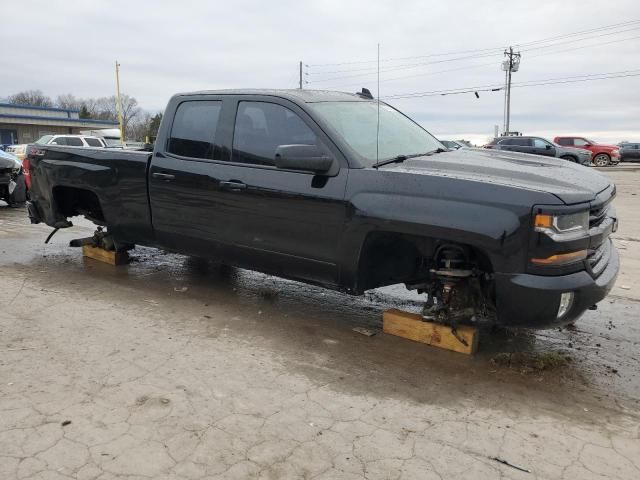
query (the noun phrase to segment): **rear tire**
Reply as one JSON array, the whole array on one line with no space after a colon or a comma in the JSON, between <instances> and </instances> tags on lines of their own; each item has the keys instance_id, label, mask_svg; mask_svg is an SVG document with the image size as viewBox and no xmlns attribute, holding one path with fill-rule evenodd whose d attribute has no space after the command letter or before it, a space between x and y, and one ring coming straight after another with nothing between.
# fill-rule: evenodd
<instances>
[{"instance_id":1,"label":"rear tire","mask_svg":"<svg viewBox=\"0 0 640 480\"><path fill-rule=\"evenodd\" d=\"M609 165L611 160L609 156L610 155L608 155L604 153L600 153L593 158L593 162L596 167L605 167Z\"/></svg>"}]
</instances>

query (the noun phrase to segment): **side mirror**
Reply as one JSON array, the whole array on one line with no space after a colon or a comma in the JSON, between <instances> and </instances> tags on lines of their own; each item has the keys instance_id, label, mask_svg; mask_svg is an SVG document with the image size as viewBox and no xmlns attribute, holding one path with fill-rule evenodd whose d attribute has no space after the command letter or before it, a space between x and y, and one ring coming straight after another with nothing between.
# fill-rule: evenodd
<instances>
[{"instance_id":1,"label":"side mirror","mask_svg":"<svg viewBox=\"0 0 640 480\"><path fill-rule=\"evenodd\" d=\"M552 148L552 145L548 144L546 144L545 147L548 151L549 150Z\"/></svg>"},{"instance_id":2,"label":"side mirror","mask_svg":"<svg viewBox=\"0 0 640 480\"><path fill-rule=\"evenodd\" d=\"M276 148L275 157L275 164L276 168L307 171L319 174L328 172L333 165L334 159L325 155L316 145L304 145L294 144L292 145L281 145Z\"/></svg>"}]
</instances>

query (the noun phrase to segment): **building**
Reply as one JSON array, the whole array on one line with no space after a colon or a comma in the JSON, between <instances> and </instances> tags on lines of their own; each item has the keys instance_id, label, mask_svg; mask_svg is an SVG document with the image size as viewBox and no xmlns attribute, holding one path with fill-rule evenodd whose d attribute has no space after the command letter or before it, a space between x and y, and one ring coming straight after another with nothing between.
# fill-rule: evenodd
<instances>
[{"instance_id":1,"label":"building","mask_svg":"<svg viewBox=\"0 0 640 480\"><path fill-rule=\"evenodd\" d=\"M0 103L0 144L18 144L34 142L42 136L48 134L78 134L81 130L109 128L117 128L117 122L79 118L79 111L56 108L19 105Z\"/></svg>"}]
</instances>

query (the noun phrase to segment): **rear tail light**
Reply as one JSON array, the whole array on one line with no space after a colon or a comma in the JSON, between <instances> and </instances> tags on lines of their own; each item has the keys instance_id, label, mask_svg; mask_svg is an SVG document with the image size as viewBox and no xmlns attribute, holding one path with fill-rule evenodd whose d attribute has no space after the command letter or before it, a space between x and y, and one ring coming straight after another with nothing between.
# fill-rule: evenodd
<instances>
[{"instance_id":1,"label":"rear tail light","mask_svg":"<svg viewBox=\"0 0 640 480\"><path fill-rule=\"evenodd\" d=\"M27 189L31 189L31 184L30 167L30 163L28 158L25 158L22 163L23 171L24 178Z\"/></svg>"}]
</instances>

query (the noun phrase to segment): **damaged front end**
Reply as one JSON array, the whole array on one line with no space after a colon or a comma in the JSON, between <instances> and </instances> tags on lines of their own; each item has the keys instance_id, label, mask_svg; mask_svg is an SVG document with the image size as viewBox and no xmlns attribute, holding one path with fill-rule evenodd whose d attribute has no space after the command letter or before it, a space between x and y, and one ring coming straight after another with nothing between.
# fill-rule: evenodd
<instances>
[{"instance_id":1,"label":"damaged front end","mask_svg":"<svg viewBox=\"0 0 640 480\"><path fill-rule=\"evenodd\" d=\"M6 201L11 206L23 205L26 200L26 188L23 175L21 163L18 159L4 153L4 156L0 156L0 199Z\"/></svg>"}]
</instances>

